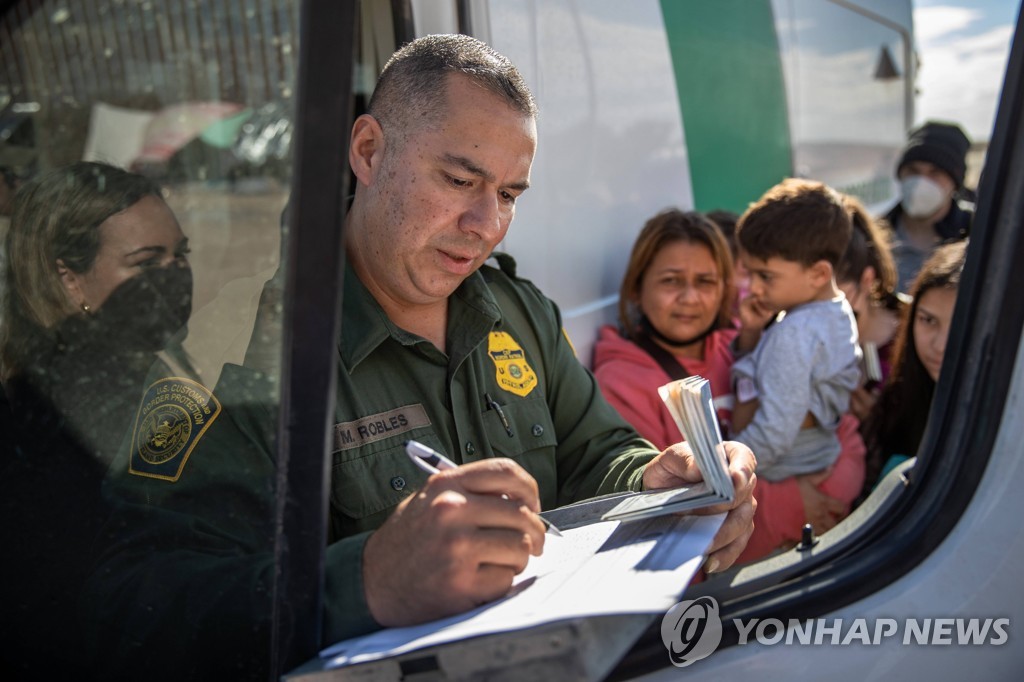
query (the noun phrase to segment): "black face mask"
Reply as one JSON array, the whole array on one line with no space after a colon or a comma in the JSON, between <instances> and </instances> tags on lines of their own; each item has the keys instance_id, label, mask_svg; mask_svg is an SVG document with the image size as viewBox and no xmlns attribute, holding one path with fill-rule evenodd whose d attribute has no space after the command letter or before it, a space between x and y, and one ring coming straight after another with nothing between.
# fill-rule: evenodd
<instances>
[{"instance_id":1,"label":"black face mask","mask_svg":"<svg viewBox=\"0 0 1024 682\"><path fill-rule=\"evenodd\" d=\"M106 336L107 342L113 349L139 351L158 351L164 348L170 339L184 329L191 314L193 282L191 268L173 265L168 267L148 269L124 282L113 291L91 318L93 330Z\"/></svg>"},{"instance_id":2,"label":"black face mask","mask_svg":"<svg viewBox=\"0 0 1024 682\"><path fill-rule=\"evenodd\" d=\"M689 339L674 339L666 336L658 331L650 322L646 315L642 315L640 321L640 329L649 336L657 339L674 348L682 348L702 341L712 333L718 329L718 321L717 317L705 331Z\"/></svg>"}]
</instances>

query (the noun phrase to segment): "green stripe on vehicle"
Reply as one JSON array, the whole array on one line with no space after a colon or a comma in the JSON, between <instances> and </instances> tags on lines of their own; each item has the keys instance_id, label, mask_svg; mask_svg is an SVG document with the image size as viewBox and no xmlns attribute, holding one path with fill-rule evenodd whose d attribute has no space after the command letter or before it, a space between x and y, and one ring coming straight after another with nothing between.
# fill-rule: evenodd
<instances>
[{"instance_id":1,"label":"green stripe on vehicle","mask_svg":"<svg viewBox=\"0 0 1024 682\"><path fill-rule=\"evenodd\" d=\"M696 210L726 209L741 212L771 186L792 174L792 158L782 66L770 0L660 0L673 64L691 173Z\"/></svg>"}]
</instances>

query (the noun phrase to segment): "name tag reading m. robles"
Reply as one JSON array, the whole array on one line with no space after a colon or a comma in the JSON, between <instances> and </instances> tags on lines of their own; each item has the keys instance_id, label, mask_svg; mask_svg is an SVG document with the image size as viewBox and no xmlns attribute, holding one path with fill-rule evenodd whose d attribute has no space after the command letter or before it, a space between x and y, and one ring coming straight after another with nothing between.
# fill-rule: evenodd
<instances>
[{"instance_id":1,"label":"name tag reading m. robles","mask_svg":"<svg viewBox=\"0 0 1024 682\"><path fill-rule=\"evenodd\" d=\"M133 432L129 470L132 474L171 481L177 481L191 453L202 436L220 413L221 405L209 389L199 383L185 378L172 377L157 381L148 388L140 406Z\"/></svg>"},{"instance_id":2,"label":"name tag reading m. robles","mask_svg":"<svg viewBox=\"0 0 1024 682\"><path fill-rule=\"evenodd\" d=\"M357 448L367 444L410 431L416 428L430 425L430 421L421 403L397 408L389 411L367 416L353 421L336 424L334 428L334 452Z\"/></svg>"}]
</instances>

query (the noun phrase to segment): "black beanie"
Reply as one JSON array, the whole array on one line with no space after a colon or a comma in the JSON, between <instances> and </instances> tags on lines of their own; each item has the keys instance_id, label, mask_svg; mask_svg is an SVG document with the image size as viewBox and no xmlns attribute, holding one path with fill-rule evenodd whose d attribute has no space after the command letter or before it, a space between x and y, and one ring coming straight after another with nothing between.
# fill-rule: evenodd
<instances>
[{"instance_id":1,"label":"black beanie","mask_svg":"<svg viewBox=\"0 0 1024 682\"><path fill-rule=\"evenodd\" d=\"M957 189L963 185L966 167L966 155L970 145L970 141L960 127L954 124L936 122L932 121L923 124L910 132L908 142L903 151L896 169L897 176L904 165L914 161L925 161L933 164L948 174L954 181Z\"/></svg>"}]
</instances>

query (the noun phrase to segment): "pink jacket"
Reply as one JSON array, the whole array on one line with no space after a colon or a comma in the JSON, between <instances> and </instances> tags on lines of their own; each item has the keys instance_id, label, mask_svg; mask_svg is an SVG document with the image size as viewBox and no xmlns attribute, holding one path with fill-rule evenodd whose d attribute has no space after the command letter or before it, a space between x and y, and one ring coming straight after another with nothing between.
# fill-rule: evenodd
<instances>
[{"instance_id":1,"label":"pink jacket","mask_svg":"<svg viewBox=\"0 0 1024 682\"><path fill-rule=\"evenodd\" d=\"M658 395L657 388L671 381L669 377L648 353L620 335L615 327L608 325L601 328L594 352L594 373L605 397L634 428L660 450L684 440L671 415ZM699 375L709 380L720 420L727 427L730 421L733 402L730 383L730 371L733 361L731 343L737 332L733 330L722 330L711 333L705 340L704 359L676 358L691 375Z\"/></svg>"},{"instance_id":2,"label":"pink jacket","mask_svg":"<svg viewBox=\"0 0 1024 682\"><path fill-rule=\"evenodd\" d=\"M670 414L657 393L657 389L671 380L652 357L629 340L623 338L613 326L603 326L594 350L594 374L606 398L637 431L661 450L683 439ZM758 502L754 522L756 528L738 562L752 561L799 541L805 518L803 504L796 478L773 482L759 480L754 494ZM730 345L737 332L733 329L712 332L705 341L704 360L676 358L690 374L709 379L720 421L727 427L730 421L733 399L730 382L730 370L734 359ZM844 502L847 508L859 494L863 485L865 448L858 430L859 423L851 414L842 416L837 432L842 450L828 478L818 486L820 491Z\"/></svg>"}]
</instances>

